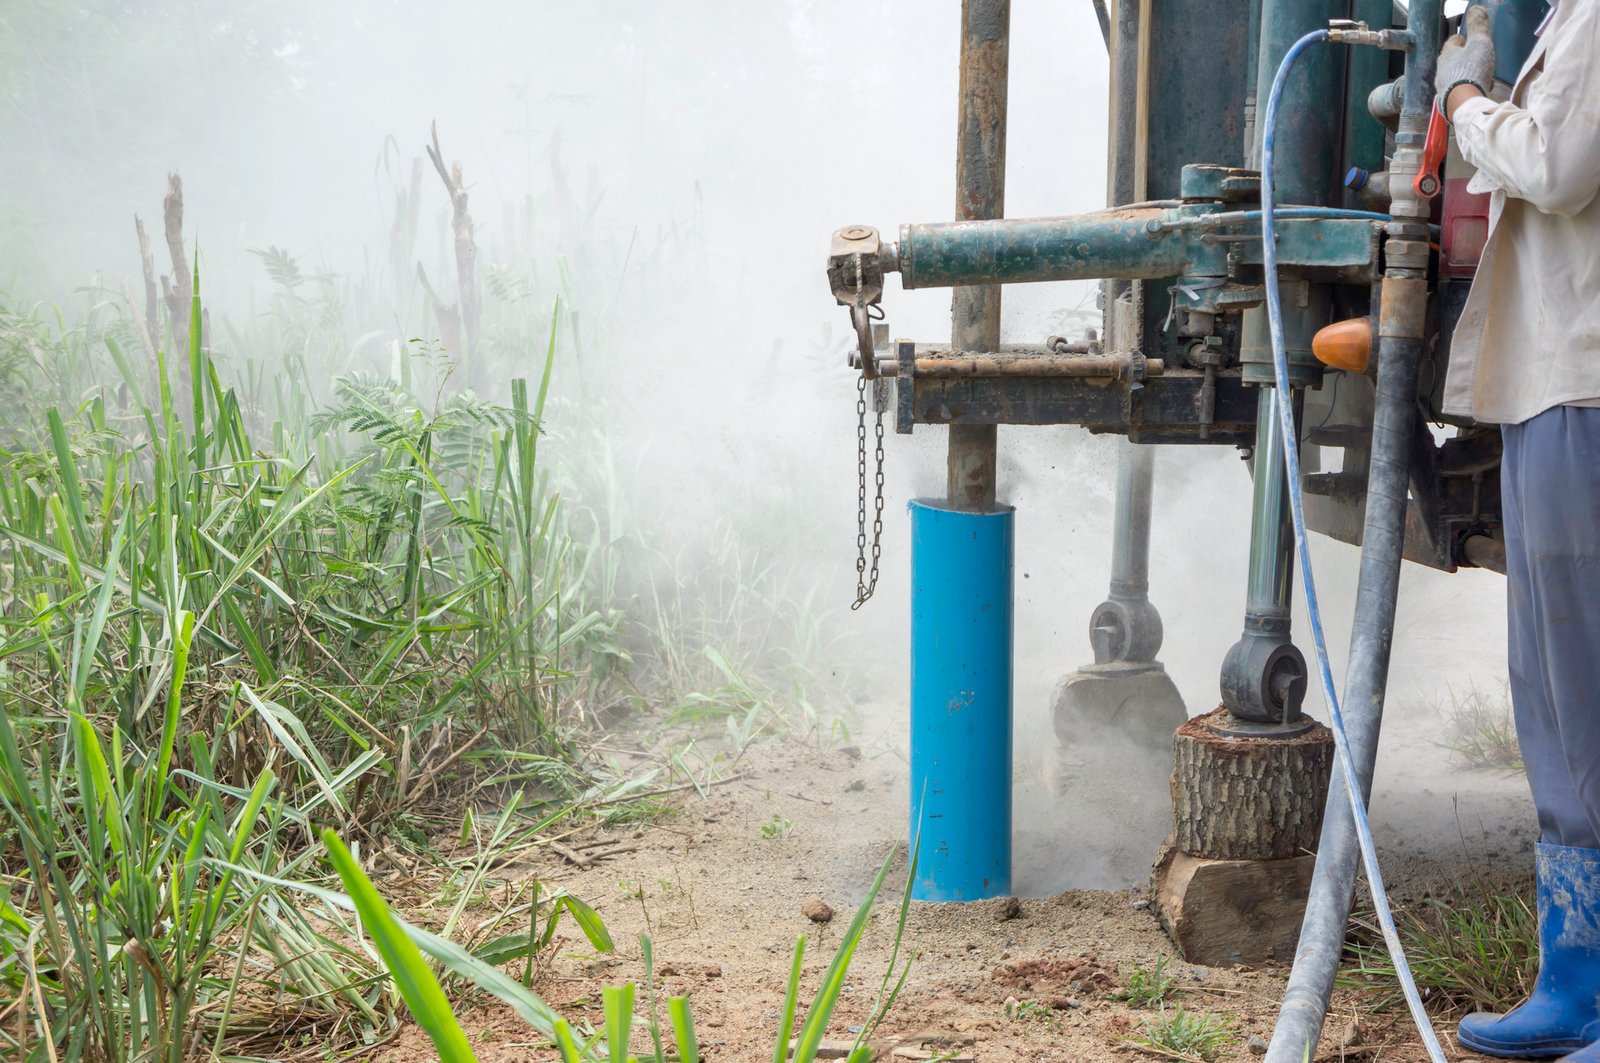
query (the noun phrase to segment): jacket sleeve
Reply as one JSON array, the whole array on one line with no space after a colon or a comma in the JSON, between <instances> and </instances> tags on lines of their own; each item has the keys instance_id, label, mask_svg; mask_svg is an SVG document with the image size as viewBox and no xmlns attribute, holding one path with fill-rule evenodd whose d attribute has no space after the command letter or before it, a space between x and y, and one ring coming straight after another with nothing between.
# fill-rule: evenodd
<instances>
[{"instance_id":1,"label":"jacket sleeve","mask_svg":"<svg viewBox=\"0 0 1600 1063\"><path fill-rule=\"evenodd\" d=\"M1600 3L1595 0L1568 0L1575 9L1564 23L1551 28L1542 74L1529 85L1524 107L1477 98L1458 106L1454 119L1457 142L1464 157L1511 196L1525 200L1543 213L1572 216L1584 210L1600 193Z\"/></svg>"}]
</instances>

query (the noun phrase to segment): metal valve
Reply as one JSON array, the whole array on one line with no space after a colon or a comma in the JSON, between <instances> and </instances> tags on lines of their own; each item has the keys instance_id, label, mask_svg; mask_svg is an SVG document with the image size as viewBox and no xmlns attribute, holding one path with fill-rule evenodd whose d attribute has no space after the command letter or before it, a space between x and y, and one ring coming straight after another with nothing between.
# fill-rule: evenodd
<instances>
[{"instance_id":1,"label":"metal valve","mask_svg":"<svg viewBox=\"0 0 1600 1063\"><path fill-rule=\"evenodd\" d=\"M1401 51L1409 49L1413 39L1409 31L1392 29L1371 30L1366 22L1347 19L1334 19L1329 22L1329 40L1348 45L1374 46L1384 50Z\"/></svg>"}]
</instances>

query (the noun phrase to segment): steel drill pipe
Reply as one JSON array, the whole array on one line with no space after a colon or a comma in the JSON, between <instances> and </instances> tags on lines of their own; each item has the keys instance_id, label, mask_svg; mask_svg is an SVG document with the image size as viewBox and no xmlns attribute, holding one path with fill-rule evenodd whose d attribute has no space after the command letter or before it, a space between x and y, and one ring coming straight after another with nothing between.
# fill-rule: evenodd
<instances>
[{"instance_id":1,"label":"steel drill pipe","mask_svg":"<svg viewBox=\"0 0 1600 1063\"><path fill-rule=\"evenodd\" d=\"M1149 562L1155 450L1123 440L1120 446L1115 492L1112 569L1107 601L1091 615L1091 643L1097 664L1116 660L1153 662L1162 645L1163 627L1159 613L1149 600ZM1151 4L1125 2L1117 4L1116 35L1106 34L1111 63L1111 157L1108 172L1108 208L1125 210L1148 195L1148 154L1140 126L1148 128L1149 97L1139 89L1149 57L1139 49L1140 24ZM1108 349L1143 350L1144 332L1138 311L1143 296L1129 279L1109 278L1104 284L1104 323ZM1096 616L1108 612L1117 619L1124 637L1114 640L1096 635Z\"/></svg>"}]
</instances>

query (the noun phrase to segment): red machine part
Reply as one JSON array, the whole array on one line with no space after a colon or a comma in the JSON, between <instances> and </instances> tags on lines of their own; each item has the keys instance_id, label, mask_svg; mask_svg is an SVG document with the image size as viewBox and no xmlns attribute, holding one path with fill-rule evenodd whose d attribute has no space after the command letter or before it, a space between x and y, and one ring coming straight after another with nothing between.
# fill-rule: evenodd
<instances>
[{"instance_id":1,"label":"red machine part","mask_svg":"<svg viewBox=\"0 0 1600 1063\"><path fill-rule=\"evenodd\" d=\"M1472 278L1478 266L1489 234L1490 195L1486 193L1470 193L1467 186L1476 171L1459 152L1455 139L1451 135L1444 165L1444 193L1440 263L1441 276L1447 278Z\"/></svg>"}]
</instances>

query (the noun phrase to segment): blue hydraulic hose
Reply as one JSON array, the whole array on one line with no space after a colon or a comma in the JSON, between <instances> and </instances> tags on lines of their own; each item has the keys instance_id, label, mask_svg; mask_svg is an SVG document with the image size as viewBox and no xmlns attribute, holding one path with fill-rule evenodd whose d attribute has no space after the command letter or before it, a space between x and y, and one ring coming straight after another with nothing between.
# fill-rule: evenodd
<instances>
[{"instance_id":1,"label":"blue hydraulic hose","mask_svg":"<svg viewBox=\"0 0 1600 1063\"><path fill-rule=\"evenodd\" d=\"M1296 431L1290 387L1278 277L1274 206L1274 142L1278 107L1291 68L1304 51L1330 38L1328 30L1318 30L1298 40L1287 52L1275 76L1265 111L1261 167L1261 193L1266 299L1276 384L1280 399L1277 405L1285 445L1283 451L1294 533L1320 677L1371 895L1383 936L1415 1025L1434 1063L1448 1063L1426 1013L1396 929L1383 880L1358 777L1351 753L1333 680L1309 550Z\"/></svg>"}]
</instances>

